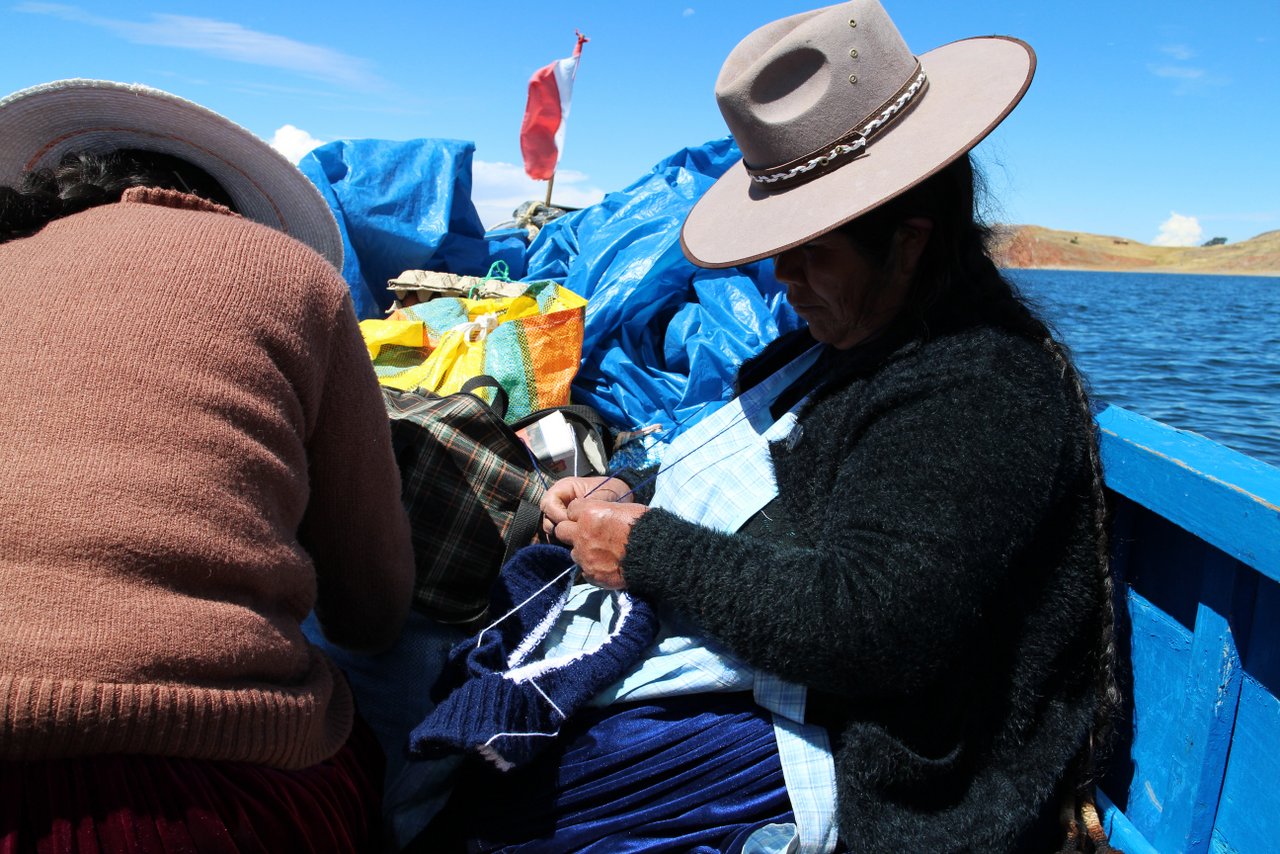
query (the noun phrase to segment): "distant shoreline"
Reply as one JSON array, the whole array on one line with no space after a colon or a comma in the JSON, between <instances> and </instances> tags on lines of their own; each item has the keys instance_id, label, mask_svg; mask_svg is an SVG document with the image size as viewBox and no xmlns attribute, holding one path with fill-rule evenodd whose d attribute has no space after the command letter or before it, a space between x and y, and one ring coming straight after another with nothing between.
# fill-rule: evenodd
<instances>
[{"instance_id":1,"label":"distant shoreline","mask_svg":"<svg viewBox=\"0 0 1280 854\"><path fill-rule=\"evenodd\" d=\"M1013 270L1044 270L1049 271L1150 274L1232 276L1262 278L1280 278L1280 271L1229 270L1181 269L1166 267L1096 267L1074 266L1017 266L999 263L1000 269Z\"/></svg>"},{"instance_id":2,"label":"distant shoreline","mask_svg":"<svg viewBox=\"0 0 1280 854\"><path fill-rule=\"evenodd\" d=\"M1271 231L1237 243L1189 247L1154 246L1122 237L1054 230L1032 225L1014 225L994 227L992 251L998 265L1009 269L1041 269L1074 271L1165 273L1280 277L1280 231Z\"/></svg>"}]
</instances>

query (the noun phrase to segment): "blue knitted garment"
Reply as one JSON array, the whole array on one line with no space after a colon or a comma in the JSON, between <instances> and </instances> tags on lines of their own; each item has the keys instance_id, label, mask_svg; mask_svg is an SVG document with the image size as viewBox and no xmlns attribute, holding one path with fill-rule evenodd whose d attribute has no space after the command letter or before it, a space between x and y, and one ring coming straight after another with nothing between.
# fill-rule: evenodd
<instances>
[{"instance_id":1,"label":"blue knitted garment","mask_svg":"<svg viewBox=\"0 0 1280 854\"><path fill-rule=\"evenodd\" d=\"M490 613L508 615L492 626L452 648L443 675L432 690L439 703L410 734L409 755L415 758L435 758L451 753L478 753L502 771L523 765L557 738L565 720L640 660L656 636L658 621L650 605L621 590L614 593L616 617L607 637L596 648L561 657L540 660L535 654L564 608L574 577L564 572L573 565L568 550L558 546L536 545L519 550L504 566L493 588Z\"/></svg>"}]
</instances>

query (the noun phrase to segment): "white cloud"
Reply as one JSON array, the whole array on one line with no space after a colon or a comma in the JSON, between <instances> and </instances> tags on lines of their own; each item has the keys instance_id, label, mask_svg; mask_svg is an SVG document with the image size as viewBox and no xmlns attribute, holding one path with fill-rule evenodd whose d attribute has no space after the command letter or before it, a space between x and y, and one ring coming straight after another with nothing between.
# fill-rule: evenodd
<instances>
[{"instance_id":1,"label":"white cloud","mask_svg":"<svg viewBox=\"0 0 1280 854\"><path fill-rule=\"evenodd\" d=\"M24 2L14 7L15 11L52 16L106 30L131 43L160 46L194 51L227 60L288 70L348 88L361 90L380 89L386 85L371 69L367 61L327 47L300 42L286 37L249 29L237 23L183 15L152 13L149 21L132 21L95 15L76 6L52 3Z\"/></svg>"},{"instance_id":2,"label":"white cloud","mask_svg":"<svg viewBox=\"0 0 1280 854\"><path fill-rule=\"evenodd\" d=\"M1193 216L1186 216L1172 211L1170 217L1160 226L1158 235L1153 241L1153 245L1175 247L1196 246L1203 242L1203 230L1197 218Z\"/></svg>"},{"instance_id":3,"label":"white cloud","mask_svg":"<svg viewBox=\"0 0 1280 854\"><path fill-rule=\"evenodd\" d=\"M526 201L534 200L543 201L546 195L546 182L536 181L527 177L520 165L502 162L489 162L476 159L473 163L473 179L472 198L483 224L488 228L511 219L514 210ZM560 170L556 174L552 200L553 204L577 208L593 205L603 199L604 191L588 184L588 175L572 170Z\"/></svg>"},{"instance_id":4,"label":"white cloud","mask_svg":"<svg viewBox=\"0 0 1280 854\"><path fill-rule=\"evenodd\" d=\"M691 16L695 14L695 10L691 7L686 7L683 11L683 16L687 17Z\"/></svg>"},{"instance_id":5,"label":"white cloud","mask_svg":"<svg viewBox=\"0 0 1280 854\"><path fill-rule=\"evenodd\" d=\"M1199 52L1185 43L1169 43L1156 48L1164 57L1148 63L1147 68L1150 74L1173 83L1171 91L1175 96L1201 95L1229 84L1231 79L1220 70L1194 62Z\"/></svg>"},{"instance_id":6,"label":"white cloud","mask_svg":"<svg viewBox=\"0 0 1280 854\"><path fill-rule=\"evenodd\" d=\"M286 124L276 130L268 143L292 162L296 163L309 152L324 142L313 137L306 131L289 124Z\"/></svg>"},{"instance_id":7,"label":"white cloud","mask_svg":"<svg viewBox=\"0 0 1280 854\"><path fill-rule=\"evenodd\" d=\"M1161 65L1153 65L1149 67L1152 73L1160 77L1184 80L1195 80L1203 77L1205 73L1203 69L1183 66Z\"/></svg>"}]
</instances>

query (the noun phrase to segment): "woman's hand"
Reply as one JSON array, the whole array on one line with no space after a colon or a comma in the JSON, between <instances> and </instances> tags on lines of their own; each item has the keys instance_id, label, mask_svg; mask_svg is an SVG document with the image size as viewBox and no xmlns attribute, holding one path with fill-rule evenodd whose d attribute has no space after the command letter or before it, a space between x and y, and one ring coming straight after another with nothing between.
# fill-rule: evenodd
<instances>
[{"instance_id":1,"label":"woman's hand","mask_svg":"<svg viewBox=\"0 0 1280 854\"><path fill-rule=\"evenodd\" d=\"M594 497L573 500L567 507L567 518L554 526L556 538L570 546L572 556L587 582L609 589L622 589L627 586L620 567L631 529L636 520L649 509L646 505L628 502L598 500Z\"/></svg>"},{"instance_id":2,"label":"woman's hand","mask_svg":"<svg viewBox=\"0 0 1280 854\"><path fill-rule=\"evenodd\" d=\"M542 525L544 533L554 536L554 529L557 524L568 519L568 505L575 500L589 497L608 502L630 502L630 487L621 479L604 476L582 477L570 476L556 481L548 488L540 502L540 509L544 517Z\"/></svg>"}]
</instances>

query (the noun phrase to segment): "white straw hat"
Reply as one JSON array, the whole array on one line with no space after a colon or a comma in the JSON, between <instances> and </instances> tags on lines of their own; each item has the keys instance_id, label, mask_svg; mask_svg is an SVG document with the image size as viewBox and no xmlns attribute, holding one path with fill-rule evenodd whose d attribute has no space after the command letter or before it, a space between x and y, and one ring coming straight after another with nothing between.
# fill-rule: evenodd
<instances>
[{"instance_id":1,"label":"white straw hat","mask_svg":"<svg viewBox=\"0 0 1280 854\"><path fill-rule=\"evenodd\" d=\"M241 215L281 231L311 246L340 270L344 251L336 221L320 193L294 164L254 134L209 109L175 95L144 85L85 79L68 79L37 85L0 99L0 184L15 184L25 171L56 166L65 155L73 152L106 153L123 148L152 151L177 157L206 170L227 192Z\"/></svg>"},{"instance_id":2,"label":"white straw hat","mask_svg":"<svg viewBox=\"0 0 1280 854\"><path fill-rule=\"evenodd\" d=\"M702 267L726 267L770 257L838 227L915 186L967 152L999 124L1025 94L1035 70L1035 53L1021 40L998 36L969 38L914 56L878 0L852 0L771 22L745 37L726 58L715 86L721 112L744 156L705 193L686 219L681 236L685 256Z\"/></svg>"}]
</instances>

